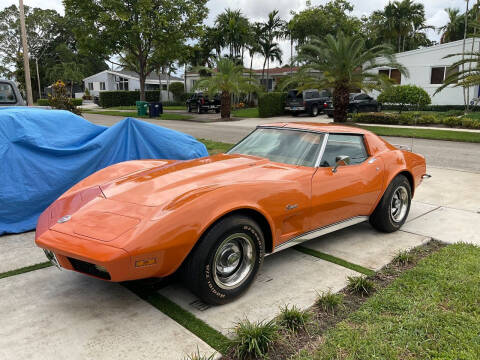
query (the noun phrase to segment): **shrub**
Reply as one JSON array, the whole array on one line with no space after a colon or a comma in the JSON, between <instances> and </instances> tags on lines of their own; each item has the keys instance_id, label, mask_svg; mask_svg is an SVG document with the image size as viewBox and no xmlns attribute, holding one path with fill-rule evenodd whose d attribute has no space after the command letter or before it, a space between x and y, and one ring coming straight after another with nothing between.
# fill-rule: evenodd
<instances>
[{"instance_id":1,"label":"shrub","mask_svg":"<svg viewBox=\"0 0 480 360\"><path fill-rule=\"evenodd\" d=\"M50 106L49 99L38 99L37 101L37 105L40 106ZM70 98L74 106L79 106L83 104L83 100L78 98Z\"/></svg>"},{"instance_id":2,"label":"shrub","mask_svg":"<svg viewBox=\"0 0 480 360\"><path fill-rule=\"evenodd\" d=\"M198 346L197 347L197 351L194 353L188 355L183 359L186 360L214 360L216 355L215 353L208 356L200 353Z\"/></svg>"},{"instance_id":3,"label":"shrub","mask_svg":"<svg viewBox=\"0 0 480 360\"><path fill-rule=\"evenodd\" d=\"M464 114L464 110L449 110L447 111L446 111L444 115L447 116L463 116Z\"/></svg>"},{"instance_id":4,"label":"shrub","mask_svg":"<svg viewBox=\"0 0 480 360\"><path fill-rule=\"evenodd\" d=\"M363 296L367 296L369 295L374 291L375 287L373 282L366 277L364 276L356 276L350 277L350 275L347 279L347 289L352 293Z\"/></svg>"},{"instance_id":5,"label":"shrub","mask_svg":"<svg viewBox=\"0 0 480 360\"><path fill-rule=\"evenodd\" d=\"M109 107L126 106L134 106L136 102L140 100L140 91L102 91L99 95L99 105L105 108ZM160 90L151 90L145 92L145 97L147 102L155 102L159 101L160 95Z\"/></svg>"},{"instance_id":6,"label":"shrub","mask_svg":"<svg viewBox=\"0 0 480 360\"><path fill-rule=\"evenodd\" d=\"M290 308L286 304L282 309L278 317L278 322L280 326L289 330L293 331L297 331L306 326L311 317L311 313L307 311L302 310L298 308L294 305Z\"/></svg>"},{"instance_id":7,"label":"shrub","mask_svg":"<svg viewBox=\"0 0 480 360\"><path fill-rule=\"evenodd\" d=\"M411 106L407 106L407 110L426 111L442 112L455 111L459 111L462 113L459 115L463 115L464 111L464 105L427 105L425 106L416 106L418 107ZM385 110L388 110L399 111L401 106L393 104L382 104L382 108ZM480 111L480 106L469 107L471 111L476 112Z\"/></svg>"},{"instance_id":8,"label":"shrub","mask_svg":"<svg viewBox=\"0 0 480 360\"><path fill-rule=\"evenodd\" d=\"M343 295L341 294L337 294L333 293L330 291L319 294L318 299L317 297L316 303L323 311L328 312L332 312L343 303Z\"/></svg>"},{"instance_id":9,"label":"shrub","mask_svg":"<svg viewBox=\"0 0 480 360\"><path fill-rule=\"evenodd\" d=\"M52 87L52 95L49 95L48 103L51 107L55 109L66 110L76 114L80 114L80 111L76 107L75 103L72 99L67 96L67 90L64 83L59 80Z\"/></svg>"},{"instance_id":10,"label":"shrub","mask_svg":"<svg viewBox=\"0 0 480 360\"><path fill-rule=\"evenodd\" d=\"M388 113L360 113L352 115L352 121L356 122L365 123L383 124L400 125L424 125L436 123L441 121L434 115L428 115L417 113L404 113L400 114Z\"/></svg>"},{"instance_id":11,"label":"shrub","mask_svg":"<svg viewBox=\"0 0 480 360\"><path fill-rule=\"evenodd\" d=\"M397 85L389 88L384 91L379 95L377 100L382 103L394 104L399 106L399 111L401 112L407 108L407 106L425 106L431 104L431 99L428 93L423 89L417 86L411 85Z\"/></svg>"},{"instance_id":12,"label":"shrub","mask_svg":"<svg viewBox=\"0 0 480 360\"><path fill-rule=\"evenodd\" d=\"M404 266L413 262L415 258L415 257L411 252L407 251L401 251L397 253L393 260L393 263Z\"/></svg>"},{"instance_id":13,"label":"shrub","mask_svg":"<svg viewBox=\"0 0 480 360\"><path fill-rule=\"evenodd\" d=\"M49 106L49 99L38 99L37 102L38 106Z\"/></svg>"},{"instance_id":14,"label":"shrub","mask_svg":"<svg viewBox=\"0 0 480 360\"><path fill-rule=\"evenodd\" d=\"M182 95L185 91L184 85L183 82L174 82L170 84L168 90L172 93L174 98L176 101L180 101Z\"/></svg>"},{"instance_id":15,"label":"shrub","mask_svg":"<svg viewBox=\"0 0 480 360\"><path fill-rule=\"evenodd\" d=\"M268 322L251 322L248 320L239 323L235 328L235 337L232 341L232 346L236 356L241 359L250 358L264 358L267 354L270 347L278 337L278 328L275 322L272 320Z\"/></svg>"},{"instance_id":16,"label":"shrub","mask_svg":"<svg viewBox=\"0 0 480 360\"><path fill-rule=\"evenodd\" d=\"M443 120L443 124L449 127L458 127L462 126L462 118L460 117L456 117L450 116L452 117L447 117Z\"/></svg>"},{"instance_id":17,"label":"shrub","mask_svg":"<svg viewBox=\"0 0 480 360\"><path fill-rule=\"evenodd\" d=\"M260 95L258 102L259 112L259 116L262 118L283 115L286 101L287 93L283 92L272 92Z\"/></svg>"},{"instance_id":18,"label":"shrub","mask_svg":"<svg viewBox=\"0 0 480 360\"><path fill-rule=\"evenodd\" d=\"M475 129L480 129L480 121L478 120L468 118L464 118L463 120L462 118L462 127L466 128Z\"/></svg>"}]
</instances>

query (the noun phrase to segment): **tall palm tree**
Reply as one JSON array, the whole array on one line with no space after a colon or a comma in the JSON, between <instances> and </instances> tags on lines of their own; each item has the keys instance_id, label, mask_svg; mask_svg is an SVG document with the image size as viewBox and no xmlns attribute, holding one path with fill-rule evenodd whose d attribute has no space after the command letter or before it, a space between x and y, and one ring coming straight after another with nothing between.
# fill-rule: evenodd
<instances>
[{"instance_id":1,"label":"tall palm tree","mask_svg":"<svg viewBox=\"0 0 480 360\"><path fill-rule=\"evenodd\" d=\"M247 44L249 36L250 26L248 19L242 14L241 10L236 10L226 9L225 12L218 15L215 21L215 25L224 38L225 44L229 49L229 53L230 57L241 57L243 48Z\"/></svg>"},{"instance_id":2,"label":"tall palm tree","mask_svg":"<svg viewBox=\"0 0 480 360\"><path fill-rule=\"evenodd\" d=\"M350 92L359 89L368 91L390 85L391 81L373 69L380 67L398 68L405 76L408 72L402 65L396 62L392 47L387 45L378 45L368 49L361 35L347 36L340 32L335 37L329 34L323 39L313 39L307 44L300 48L297 60L306 64L282 86L286 89L290 83L297 83L304 84L298 89L303 90L310 88L327 89L333 89L334 122L346 122Z\"/></svg>"},{"instance_id":3,"label":"tall palm tree","mask_svg":"<svg viewBox=\"0 0 480 360\"><path fill-rule=\"evenodd\" d=\"M221 115L222 119L229 119L231 111L231 96L236 95L245 94L251 91L255 91L259 89L254 78L244 77L244 67L235 63L231 58L223 58L217 59L215 71L210 68L203 68L202 70L209 74L209 76L203 77L196 84L195 89L206 89L211 96L221 92Z\"/></svg>"},{"instance_id":4,"label":"tall palm tree","mask_svg":"<svg viewBox=\"0 0 480 360\"><path fill-rule=\"evenodd\" d=\"M456 8L446 8L445 11L448 15L448 23L438 29L438 33L441 34L440 42L443 43L459 40L462 38L462 25L463 21L460 13L460 9Z\"/></svg>"},{"instance_id":5,"label":"tall palm tree","mask_svg":"<svg viewBox=\"0 0 480 360\"><path fill-rule=\"evenodd\" d=\"M265 82L265 88L268 93L269 90L268 84L269 82L269 70L270 62L277 60L281 65L282 61L282 51L279 46L279 44L275 42L271 39L265 38L267 39L261 39L259 45L260 43L260 52L264 57L264 61L262 73L262 78ZM267 65L266 78L264 77L266 64Z\"/></svg>"},{"instance_id":6,"label":"tall palm tree","mask_svg":"<svg viewBox=\"0 0 480 360\"><path fill-rule=\"evenodd\" d=\"M269 13L267 21L263 25L263 35L260 41L261 52L264 57L264 64L262 72L262 78L266 83L266 89L268 92L268 81L270 61L274 61L277 60L281 63L282 52L278 45L275 41L282 36L285 25L285 21L278 16L279 10L274 10ZM267 65L267 78L266 81L264 77L265 71L265 65Z\"/></svg>"}]
</instances>

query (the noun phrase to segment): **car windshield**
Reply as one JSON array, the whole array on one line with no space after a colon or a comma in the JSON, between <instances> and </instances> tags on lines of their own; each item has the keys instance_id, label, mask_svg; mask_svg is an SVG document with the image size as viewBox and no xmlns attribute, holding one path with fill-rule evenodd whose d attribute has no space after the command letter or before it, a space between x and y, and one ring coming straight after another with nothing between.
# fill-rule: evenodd
<instances>
[{"instance_id":1,"label":"car windshield","mask_svg":"<svg viewBox=\"0 0 480 360\"><path fill-rule=\"evenodd\" d=\"M297 130L286 129L258 128L228 152L230 154L240 154L257 156L267 158L272 161L282 163L303 166L314 167L324 138L324 134L310 132Z\"/></svg>"}]
</instances>

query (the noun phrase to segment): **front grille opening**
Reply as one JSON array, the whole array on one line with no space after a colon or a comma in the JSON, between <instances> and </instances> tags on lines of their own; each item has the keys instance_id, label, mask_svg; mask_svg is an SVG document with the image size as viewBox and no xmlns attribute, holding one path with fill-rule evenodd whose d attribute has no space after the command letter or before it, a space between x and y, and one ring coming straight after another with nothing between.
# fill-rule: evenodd
<instances>
[{"instance_id":1,"label":"front grille opening","mask_svg":"<svg viewBox=\"0 0 480 360\"><path fill-rule=\"evenodd\" d=\"M111 278L110 274L108 272L99 270L94 264L76 259L68 257L68 259L72 265L75 270L86 274L101 278L106 280L110 280Z\"/></svg>"}]
</instances>

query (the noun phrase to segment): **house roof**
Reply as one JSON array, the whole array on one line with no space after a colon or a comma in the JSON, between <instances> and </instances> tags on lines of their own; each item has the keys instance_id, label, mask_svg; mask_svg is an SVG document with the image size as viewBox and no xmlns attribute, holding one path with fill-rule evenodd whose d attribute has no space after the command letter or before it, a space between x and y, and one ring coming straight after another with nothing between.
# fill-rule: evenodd
<instances>
[{"instance_id":1,"label":"house roof","mask_svg":"<svg viewBox=\"0 0 480 360\"><path fill-rule=\"evenodd\" d=\"M94 74L83 79L84 81L103 73L109 73L115 75L121 76L126 78L139 80L138 74L129 70L121 70L105 70L99 73ZM170 77L166 74L159 74L156 72L153 72L147 76L146 81L148 83L154 83L158 84L159 79L159 75L161 80L165 81L169 78L170 81L183 81L183 79L179 77L174 76L170 76Z\"/></svg>"},{"instance_id":2,"label":"house roof","mask_svg":"<svg viewBox=\"0 0 480 360\"><path fill-rule=\"evenodd\" d=\"M269 74L289 74L287 73L295 72L299 70L299 67L278 67L276 68L271 68L268 70ZM255 69L251 71L255 73L262 73L263 71L263 69ZM267 70L268 69L265 69L265 74Z\"/></svg>"},{"instance_id":3,"label":"house roof","mask_svg":"<svg viewBox=\"0 0 480 360\"><path fill-rule=\"evenodd\" d=\"M397 53L394 55L398 58L406 57L410 55L422 53L426 53L443 49L459 47L459 52L461 52L461 48L463 45L463 40L457 40L459 41L455 41L431 46L403 52ZM474 38L467 38L466 41L466 45L467 49L470 49Z\"/></svg>"}]
</instances>

